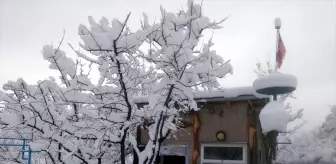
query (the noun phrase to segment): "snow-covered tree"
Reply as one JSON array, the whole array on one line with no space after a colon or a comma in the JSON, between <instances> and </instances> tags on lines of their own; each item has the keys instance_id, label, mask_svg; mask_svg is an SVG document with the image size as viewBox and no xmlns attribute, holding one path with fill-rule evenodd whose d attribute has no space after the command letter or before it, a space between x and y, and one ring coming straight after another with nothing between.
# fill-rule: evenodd
<instances>
[{"instance_id":1,"label":"snow-covered tree","mask_svg":"<svg viewBox=\"0 0 336 164\"><path fill-rule=\"evenodd\" d=\"M293 110L290 104L289 100L294 99L295 99L294 92L291 93L283 95L279 95L278 98L281 101L285 101L286 103L285 109L286 109L289 114L289 121L288 126L289 128L286 133L283 133L279 134L278 142L282 144L278 146L277 156L277 160L281 162L283 162L287 159L289 158L284 155L293 150L289 145L291 142L291 136L301 128L306 122L306 121L302 119L303 113L303 109L295 110ZM268 61L264 62L266 63L257 62L256 67L257 68L253 70L258 77L262 77L273 73L274 71L272 64Z\"/></svg>"},{"instance_id":2,"label":"snow-covered tree","mask_svg":"<svg viewBox=\"0 0 336 164\"><path fill-rule=\"evenodd\" d=\"M314 154L315 160L326 162L331 162L335 163L336 161L336 112L336 105L332 105L330 113L326 116L324 123L319 128L317 134L316 140L319 140L320 146L322 150Z\"/></svg>"},{"instance_id":3,"label":"snow-covered tree","mask_svg":"<svg viewBox=\"0 0 336 164\"><path fill-rule=\"evenodd\" d=\"M292 144L287 147L286 151L282 151L282 156L286 157L286 162L291 163L289 162L296 163L325 163L327 164L336 162L336 141L335 136L336 136L335 132L336 110L336 106L331 106L331 112L326 118L324 123L320 126L310 131L304 133L300 135L293 139Z\"/></svg>"},{"instance_id":4,"label":"snow-covered tree","mask_svg":"<svg viewBox=\"0 0 336 164\"><path fill-rule=\"evenodd\" d=\"M93 164L116 163L126 164L126 155L134 148L140 163L151 164L155 161L160 149L161 144L167 136L175 132L180 126L180 113L199 110L193 98L193 91L200 89L211 91L219 89L217 78L221 78L232 71L230 63L210 49L213 44L211 39L204 43L200 44L205 30L220 29L220 25L226 18L217 22L211 20L202 13L202 6L188 0L187 8L176 13L167 12L161 6L161 20L150 24L145 13L141 28L133 33L127 25L130 14L122 21L115 19L110 22L104 17L98 22L89 16L90 27L79 25L78 33L83 42L77 47L69 44L80 58L76 60L69 58L61 48L63 40L57 46L45 45L42 52L44 59L50 63L49 68L60 72L59 81L52 77L39 81L35 84L27 84L22 78L15 81L10 81L2 87L7 92L0 92L0 99L3 103L1 117L2 131L13 132L15 136L21 136L31 139L29 143L34 150L42 150L35 157L50 163L78 164L82 163ZM135 138L138 127L145 127L148 131L150 139L144 150L140 151ZM91 79L91 69L96 69L99 73L99 79Z\"/></svg>"},{"instance_id":5,"label":"snow-covered tree","mask_svg":"<svg viewBox=\"0 0 336 164\"><path fill-rule=\"evenodd\" d=\"M0 163L21 163L21 156L20 149L23 149L20 147L10 147L0 146ZM0 129L0 134L1 138L10 138L16 135L15 134L15 133L7 131L1 131ZM8 140L0 139L0 143L3 144L19 144L23 142L12 140Z\"/></svg>"},{"instance_id":6,"label":"snow-covered tree","mask_svg":"<svg viewBox=\"0 0 336 164\"><path fill-rule=\"evenodd\" d=\"M328 154L327 152L331 150L326 148L326 144L328 144L324 141L323 141L318 138L318 134L316 130L314 130L307 132L303 133L300 137L293 139L293 143L287 147L289 151L283 151L283 156L287 156L285 162L312 162L317 163L322 161L327 162L321 158L323 155Z\"/></svg>"},{"instance_id":7,"label":"snow-covered tree","mask_svg":"<svg viewBox=\"0 0 336 164\"><path fill-rule=\"evenodd\" d=\"M320 129L320 133L322 138L329 138L335 141L336 141L336 105L332 105L334 106L331 106L331 110L329 114L327 115L323 124Z\"/></svg>"}]
</instances>

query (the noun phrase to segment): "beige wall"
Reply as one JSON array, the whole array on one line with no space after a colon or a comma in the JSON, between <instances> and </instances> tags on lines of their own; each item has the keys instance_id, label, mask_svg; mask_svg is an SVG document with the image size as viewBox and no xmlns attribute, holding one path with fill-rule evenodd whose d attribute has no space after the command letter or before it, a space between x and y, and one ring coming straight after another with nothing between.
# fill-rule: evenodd
<instances>
[{"instance_id":1,"label":"beige wall","mask_svg":"<svg viewBox=\"0 0 336 164\"><path fill-rule=\"evenodd\" d=\"M247 127L248 124L247 113L248 104L243 102L239 103L231 103L230 106L223 104L214 104L210 106L215 108L215 114L209 114L209 107L206 107L200 111L200 118L202 123L200 131L200 137L199 139L201 143L217 142L215 134L219 131L224 131L227 136L226 142L247 142L248 138ZM223 117L219 116L222 109L223 111Z\"/></svg>"},{"instance_id":2,"label":"beige wall","mask_svg":"<svg viewBox=\"0 0 336 164\"><path fill-rule=\"evenodd\" d=\"M230 106L223 103L211 104L206 106L200 110L200 117L201 123L200 134L199 138L200 142L207 142L205 143L213 142L217 142L215 135L218 131L222 131L226 132L227 136L226 142L248 142L248 121L247 116L248 103L242 102L237 103L231 103ZM164 141L165 144L170 144L174 143L178 144L187 143L192 143L193 139L192 135L192 127L184 129L181 129L177 132ZM141 143L147 143L148 139L148 135L147 132L141 132ZM215 113L211 114L209 112L209 108L215 108ZM222 109L223 111L223 117L219 116Z\"/></svg>"}]
</instances>

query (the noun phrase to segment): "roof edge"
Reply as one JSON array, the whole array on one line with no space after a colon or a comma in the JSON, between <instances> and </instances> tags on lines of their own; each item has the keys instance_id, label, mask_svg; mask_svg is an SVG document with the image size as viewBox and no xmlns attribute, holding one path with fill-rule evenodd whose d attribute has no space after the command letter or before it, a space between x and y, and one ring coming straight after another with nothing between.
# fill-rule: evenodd
<instances>
[{"instance_id":1,"label":"roof edge","mask_svg":"<svg viewBox=\"0 0 336 164\"><path fill-rule=\"evenodd\" d=\"M216 91L208 92L204 91L194 92L194 100L197 102L210 102L229 101L233 101L254 100L258 100L269 99L269 96L259 94L254 91L253 87L249 86L247 87L226 88L225 88L221 91ZM137 96L135 97L134 98L134 102L137 104L148 104L148 97L146 96Z\"/></svg>"}]
</instances>

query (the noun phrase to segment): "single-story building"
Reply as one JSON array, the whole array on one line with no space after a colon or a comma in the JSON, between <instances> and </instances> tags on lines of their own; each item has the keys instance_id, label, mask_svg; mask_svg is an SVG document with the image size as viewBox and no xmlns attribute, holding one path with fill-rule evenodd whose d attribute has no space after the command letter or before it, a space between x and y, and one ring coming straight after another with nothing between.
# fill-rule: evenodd
<instances>
[{"instance_id":1,"label":"single-story building","mask_svg":"<svg viewBox=\"0 0 336 164\"><path fill-rule=\"evenodd\" d=\"M263 142L264 136L261 129L259 118L259 112L269 101L269 97L255 93L252 87L241 87L237 88L224 89L224 91L208 92L199 92L195 93L195 99L201 109L189 115L184 116L185 127L180 129L165 140L160 150L160 156L157 162L159 164L213 164L217 163L224 164L265 164L267 158L265 147ZM149 141L148 133L141 129L138 141L144 145Z\"/></svg>"}]
</instances>

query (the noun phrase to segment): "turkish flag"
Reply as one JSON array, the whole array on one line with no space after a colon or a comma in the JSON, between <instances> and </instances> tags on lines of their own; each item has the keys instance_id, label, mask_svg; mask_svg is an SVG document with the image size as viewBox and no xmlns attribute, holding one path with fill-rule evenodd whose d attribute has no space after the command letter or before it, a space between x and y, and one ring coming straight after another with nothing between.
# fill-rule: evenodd
<instances>
[{"instance_id":1,"label":"turkish flag","mask_svg":"<svg viewBox=\"0 0 336 164\"><path fill-rule=\"evenodd\" d=\"M283 42L280 34L279 34L278 49L277 55L276 57L277 67L280 68L283 62L284 56L285 58L286 49Z\"/></svg>"}]
</instances>

